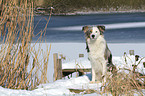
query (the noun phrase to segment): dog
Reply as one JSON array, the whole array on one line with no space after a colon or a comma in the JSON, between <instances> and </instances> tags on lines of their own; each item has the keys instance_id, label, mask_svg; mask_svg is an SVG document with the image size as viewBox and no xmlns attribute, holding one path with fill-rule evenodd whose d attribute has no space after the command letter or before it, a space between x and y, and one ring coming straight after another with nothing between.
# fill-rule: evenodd
<instances>
[{"instance_id":1,"label":"dog","mask_svg":"<svg viewBox=\"0 0 145 96\"><path fill-rule=\"evenodd\" d=\"M92 81L90 82L94 83L98 81L101 82L106 82L106 76L107 70L112 72L117 69L116 68L113 64L112 61L112 56L111 52L108 47L105 38L104 40L104 36L103 34L105 30L105 26L101 25L97 25L99 26L84 26L82 29L83 32L84 30L86 42L86 47L88 54L88 59L90 60L92 68Z\"/></svg>"}]
</instances>

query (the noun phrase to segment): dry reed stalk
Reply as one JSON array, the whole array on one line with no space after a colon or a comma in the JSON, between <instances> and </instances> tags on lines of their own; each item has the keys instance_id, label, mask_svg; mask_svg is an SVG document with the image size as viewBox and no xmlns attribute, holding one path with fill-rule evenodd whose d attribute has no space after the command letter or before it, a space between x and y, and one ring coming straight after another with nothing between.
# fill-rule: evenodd
<instances>
[{"instance_id":1,"label":"dry reed stalk","mask_svg":"<svg viewBox=\"0 0 145 96\"><path fill-rule=\"evenodd\" d=\"M144 94L140 91L140 90L144 88L145 88L144 80L142 80L143 76L142 78L138 73L133 73L133 71L132 70L128 70L126 71L130 71L129 74L124 71L118 72L117 75L113 76L114 77L109 77L108 75L107 81L108 79L107 83L108 81L108 85L106 86L104 91L108 91L109 92L114 96L119 96L124 95L131 96L135 95L133 94L136 93L140 95Z\"/></svg>"},{"instance_id":2,"label":"dry reed stalk","mask_svg":"<svg viewBox=\"0 0 145 96\"><path fill-rule=\"evenodd\" d=\"M47 70L49 57L51 46L49 48L49 52L48 49L45 53L47 54L43 54L44 53L40 51L42 49L41 48L37 51L33 48L37 45L35 43L32 47L31 44L33 33L33 1L32 3L27 0L24 1L22 0L18 3L17 0L7 0L4 2L0 2L0 5L2 5L2 9L0 21L0 25L1 27L0 32L1 40L0 57L0 86L7 87L5 88L20 89L24 89L31 90L35 88L41 83L46 83L48 82L47 77ZM39 57L39 56L41 53L43 57L43 58L40 62ZM30 68L30 71L27 70L29 65L32 65L32 68ZM42 79L43 80L39 79L39 74L41 75ZM39 70L43 71L41 72L43 73L38 73ZM39 34L41 34L40 38L42 36L44 32ZM47 25L49 21L50 20L48 20ZM33 61L32 63L29 61ZM43 64L43 69L42 67Z\"/></svg>"},{"instance_id":3,"label":"dry reed stalk","mask_svg":"<svg viewBox=\"0 0 145 96\"><path fill-rule=\"evenodd\" d=\"M47 83L48 82L47 75L48 62L49 58L50 51L51 50L51 46L50 44L49 51L47 49L47 52L45 53L49 53L48 55L46 54L44 59L43 64L44 64L43 67L44 65L43 69L43 73L42 74L44 75L40 75L43 76L44 79L40 79L45 81L41 82L42 83ZM48 45L47 48L48 49ZM41 78L42 78L42 77L41 76Z\"/></svg>"}]
</instances>

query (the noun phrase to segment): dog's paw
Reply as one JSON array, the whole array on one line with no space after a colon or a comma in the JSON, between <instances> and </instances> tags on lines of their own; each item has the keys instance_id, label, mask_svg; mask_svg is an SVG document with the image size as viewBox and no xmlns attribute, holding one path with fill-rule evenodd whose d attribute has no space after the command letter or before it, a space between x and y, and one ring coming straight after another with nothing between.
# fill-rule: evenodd
<instances>
[{"instance_id":1,"label":"dog's paw","mask_svg":"<svg viewBox=\"0 0 145 96\"><path fill-rule=\"evenodd\" d=\"M90 81L91 84L95 83L95 81Z\"/></svg>"},{"instance_id":2,"label":"dog's paw","mask_svg":"<svg viewBox=\"0 0 145 96\"><path fill-rule=\"evenodd\" d=\"M99 81L90 81L91 84L96 83L102 83Z\"/></svg>"}]
</instances>

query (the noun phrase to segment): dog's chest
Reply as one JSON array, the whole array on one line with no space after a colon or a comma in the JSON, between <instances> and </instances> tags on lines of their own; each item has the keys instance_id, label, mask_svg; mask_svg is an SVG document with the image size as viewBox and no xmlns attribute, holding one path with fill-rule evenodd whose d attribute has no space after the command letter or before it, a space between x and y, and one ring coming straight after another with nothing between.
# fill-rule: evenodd
<instances>
[{"instance_id":1,"label":"dog's chest","mask_svg":"<svg viewBox=\"0 0 145 96\"><path fill-rule=\"evenodd\" d=\"M89 56L90 57L95 57L93 58L102 57L103 56L104 58L104 54L106 46L106 42L104 38L100 36L97 40L93 41L90 40L88 43L89 51L90 49Z\"/></svg>"}]
</instances>

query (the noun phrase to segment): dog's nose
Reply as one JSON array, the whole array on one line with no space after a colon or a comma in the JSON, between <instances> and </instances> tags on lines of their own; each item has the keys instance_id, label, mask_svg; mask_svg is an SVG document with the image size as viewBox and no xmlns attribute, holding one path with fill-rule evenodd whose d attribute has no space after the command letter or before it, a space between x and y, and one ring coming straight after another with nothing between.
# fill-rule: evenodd
<instances>
[{"instance_id":1,"label":"dog's nose","mask_svg":"<svg viewBox=\"0 0 145 96\"><path fill-rule=\"evenodd\" d=\"M94 33L92 36L91 34L92 38L96 38L95 37Z\"/></svg>"}]
</instances>

